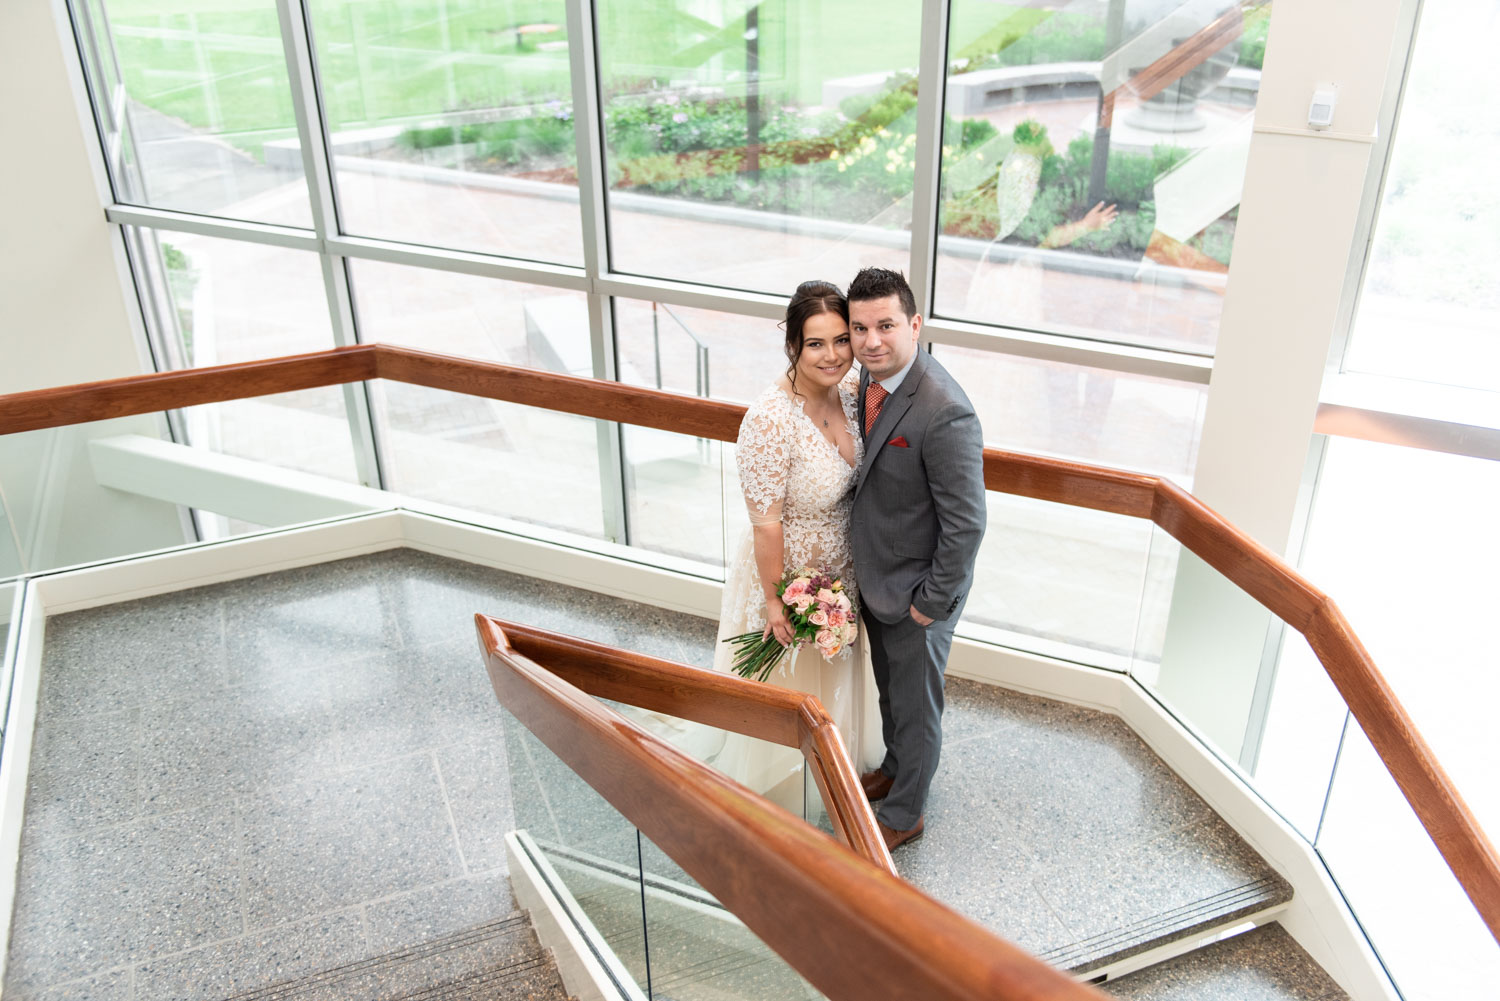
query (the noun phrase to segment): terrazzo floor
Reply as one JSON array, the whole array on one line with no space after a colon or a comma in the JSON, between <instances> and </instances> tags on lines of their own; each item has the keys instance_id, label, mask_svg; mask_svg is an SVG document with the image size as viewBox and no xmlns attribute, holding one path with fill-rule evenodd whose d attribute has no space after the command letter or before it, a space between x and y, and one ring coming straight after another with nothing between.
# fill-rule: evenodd
<instances>
[{"instance_id":1,"label":"terrazzo floor","mask_svg":"<svg viewBox=\"0 0 1500 1001\"><path fill-rule=\"evenodd\" d=\"M5 994L8 999L220 999L502 919L516 911L505 877L503 836L523 817L565 813L567 797L536 798L506 729L478 657L471 626L476 610L688 663L710 663L715 623L407 550L399 550L54 617L49 620ZM1030 950L1072 968L1123 929L1145 930L1201 900L1259 885L1270 894L1286 890L1253 853L1116 718L953 678L949 684L945 753L930 799L925 837L896 851L897 867L912 882ZM1285 968L1309 962L1291 941Z\"/></svg>"}]
</instances>

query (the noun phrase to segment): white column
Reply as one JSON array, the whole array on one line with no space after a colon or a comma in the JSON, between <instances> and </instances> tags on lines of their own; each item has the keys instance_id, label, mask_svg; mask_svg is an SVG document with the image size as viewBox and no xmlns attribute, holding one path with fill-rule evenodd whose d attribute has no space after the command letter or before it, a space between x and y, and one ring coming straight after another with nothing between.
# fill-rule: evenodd
<instances>
[{"instance_id":1,"label":"white column","mask_svg":"<svg viewBox=\"0 0 1500 1001\"><path fill-rule=\"evenodd\" d=\"M1284 554L1292 535L1317 405L1361 213L1377 127L1390 73L1399 73L1413 5L1409 0L1370 0L1355 8L1340 0L1307 0L1275 6L1194 483L1195 494L1272 550ZM1170 704L1232 758L1240 758L1252 713L1269 617L1209 568L1185 553L1177 577L1158 687ZM1339 89L1332 128L1317 132L1306 125L1313 90L1328 83Z\"/></svg>"}]
</instances>

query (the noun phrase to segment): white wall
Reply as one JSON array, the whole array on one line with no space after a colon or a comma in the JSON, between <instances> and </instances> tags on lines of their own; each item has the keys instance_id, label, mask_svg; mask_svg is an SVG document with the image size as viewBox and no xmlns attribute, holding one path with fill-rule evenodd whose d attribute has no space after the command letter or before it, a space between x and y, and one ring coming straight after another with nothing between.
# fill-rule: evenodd
<instances>
[{"instance_id":1,"label":"white wall","mask_svg":"<svg viewBox=\"0 0 1500 1001\"><path fill-rule=\"evenodd\" d=\"M98 146L90 120L83 118L62 30L53 4L39 0L0 3L0 126L5 145L0 166L0 394L137 374L145 370L136 332L140 310L125 281L128 275L118 232L104 218ZM0 576L155 548L185 541L176 507L107 490L92 482L80 434L42 431L0 438L0 490L21 541L23 566L0 566ZM149 416L87 427L84 434L156 433L157 420Z\"/></svg>"},{"instance_id":2,"label":"white wall","mask_svg":"<svg viewBox=\"0 0 1500 1001\"><path fill-rule=\"evenodd\" d=\"M1367 174L1372 167L1375 133L1397 38L1404 38L1404 0L1370 0L1355 9L1342 0L1304 0L1276 6L1271 25L1245 185L1194 481L1194 494L1269 548L1285 555L1293 530L1325 366L1336 327ZM1169 702L1233 758L1239 757L1257 681L1269 616L1203 563L1189 559L1179 564L1158 689ZM1331 129L1316 132L1307 126L1307 112L1315 87L1330 83L1338 86L1338 103Z\"/></svg>"}]
</instances>

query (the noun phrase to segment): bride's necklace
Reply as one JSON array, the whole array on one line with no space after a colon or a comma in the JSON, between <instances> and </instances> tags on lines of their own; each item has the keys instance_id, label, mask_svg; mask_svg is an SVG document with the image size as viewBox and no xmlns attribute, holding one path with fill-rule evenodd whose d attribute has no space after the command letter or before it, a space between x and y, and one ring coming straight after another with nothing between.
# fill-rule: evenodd
<instances>
[{"instance_id":1,"label":"bride's necklace","mask_svg":"<svg viewBox=\"0 0 1500 1001\"><path fill-rule=\"evenodd\" d=\"M821 420L822 427L826 428L830 427L830 422L827 416L809 415ZM807 413L807 404L811 402L809 398L805 397L801 397L804 401L803 406L804 413Z\"/></svg>"}]
</instances>

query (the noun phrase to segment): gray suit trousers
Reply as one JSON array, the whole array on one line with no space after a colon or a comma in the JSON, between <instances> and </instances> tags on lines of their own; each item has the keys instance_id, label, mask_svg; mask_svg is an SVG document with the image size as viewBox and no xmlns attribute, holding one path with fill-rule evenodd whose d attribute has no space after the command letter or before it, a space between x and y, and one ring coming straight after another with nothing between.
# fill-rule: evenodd
<instances>
[{"instance_id":1,"label":"gray suit trousers","mask_svg":"<svg viewBox=\"0 0 1500 1001\"><path fill-rule=\"evenodd\" d=\"M944 704L944 673L955 630L962 611L961 605L948 619L936 621L924 629L908 616L894 624L882 622L867 612L862 614L865 636L870 645L887 753L879 769L896 780L886 798L878 804L877 819L895 830L910 830L923 814L928 789L939 762L942 741L941 720Z\"/></svg>"}]
</instances>

